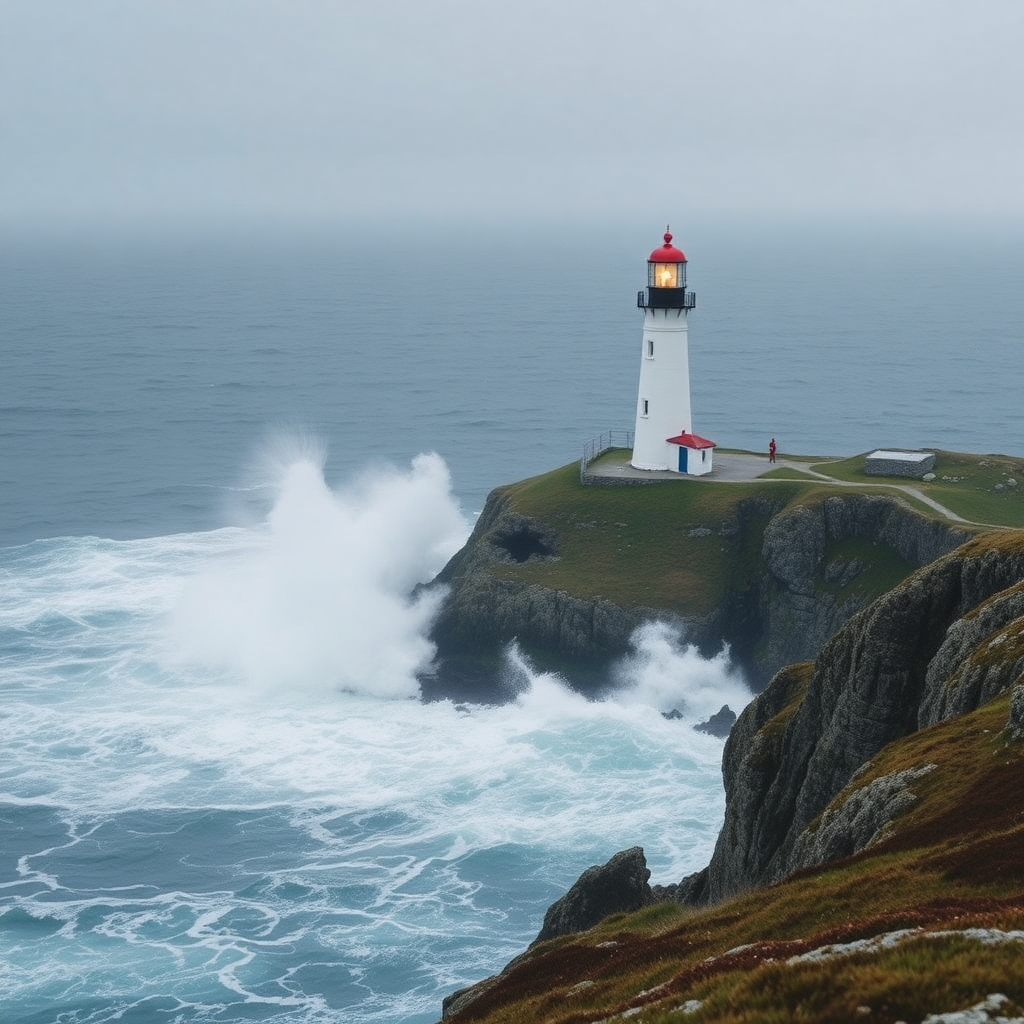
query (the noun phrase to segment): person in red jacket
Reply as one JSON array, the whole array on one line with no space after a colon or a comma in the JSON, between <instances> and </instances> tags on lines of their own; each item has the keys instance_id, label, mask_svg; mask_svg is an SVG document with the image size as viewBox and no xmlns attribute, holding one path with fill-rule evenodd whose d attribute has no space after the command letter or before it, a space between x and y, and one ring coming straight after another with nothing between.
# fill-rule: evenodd
<instances>
[{"instance_id":1,"label":"person in red jacket","mask_svg":"<svg viewBox=\"0 0 1024 1024\"><path fill-rule=\"evenodd\" d=\"M772 437L769 444L769 459L770 463L776 463L776 455L777 447L775 438Z\"/></svg>"}]
</instances>

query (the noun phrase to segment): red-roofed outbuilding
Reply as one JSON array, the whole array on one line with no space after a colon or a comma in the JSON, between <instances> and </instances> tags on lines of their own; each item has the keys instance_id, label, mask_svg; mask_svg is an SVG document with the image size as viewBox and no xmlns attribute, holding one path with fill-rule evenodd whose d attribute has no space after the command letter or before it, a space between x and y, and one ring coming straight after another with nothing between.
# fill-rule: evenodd
<instances>
[{"instance_id":1,"label":"red-roofed outbuilding","mask_svg":"<svg viewBox=\"0 0 1024 1024\"><path fill-rule=\"evenodd\" d=\"M678 446L677 468L680 473L685 473L689 475L703 475L712 471L713 450L716 446L715 442L690 432L684 431L677 435L666 439L667 444Z\"/></svg>"}]
</instances>

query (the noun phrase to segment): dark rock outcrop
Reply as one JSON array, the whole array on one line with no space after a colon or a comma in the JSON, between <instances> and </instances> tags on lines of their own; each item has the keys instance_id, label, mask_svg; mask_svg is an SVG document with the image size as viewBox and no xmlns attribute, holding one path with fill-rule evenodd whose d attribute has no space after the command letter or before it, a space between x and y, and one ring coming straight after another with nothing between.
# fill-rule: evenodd
<instances>
[{"instance_id":1,"label":"dark rock outcrop","mask_svg":"<svg viewBox=\"0 0 1024 1024\"><path fill-rule=\"evenodd\" d=\"M501 689L500 652L514 639L529 649L548 651L556 661L571 660L584 678L592 667L605 666L628 651L630 636L643 622L667 616L653 608L623 609L609 601L581 599L566 593L495 576L491 570L498 565L557 557L558 541L554 532L541 523L514 513L503 491L493 491L468 541L434 580L449 589L431 633L438 648L441 673L460 673L462 664L486 666L478 672L477 690ZM460 696L471 696L471 687L461 687Z\"/></svg>"},{"instance_id":2,"label":"dark rock outcrop","mask_svg":"<svg viewBox=\"0 0 1024 1024\"><path fill-rule=\"evenodd\" d=\"M720 738L727 738L738 716L725 704L719 711L712 715L705 721L697 724L693 729Z\"/></svg>"},{"instance_id":3,"label":"dark rock outcrop","mask_svg":"<svg viewBox=\"0 0 1024 1024\"><path fill-rule=\"evenodd\" d=\"M652 892L649 882L651 872L647 867L643 849L638 846L616 853L606 864L592 866L586 869L565 895L549 907L535 943L563 935L585 931L613 913L633 911L652 902Z\"/></svg>"},{"instance_id":4,"label":"dark rock outcrop","mask_svg":"<svg viewBox=\"0 0 1024 1024\"><path fill-rule=\"evenodd\" d=\"M450 994L442 1001L442 1020L449 1018L483 997L501 981L530 960L537 945L546 940L587 930L611 914L636 910L659 899L666 899L665 890L653 892L648 883L650 875L642 847L634 847L615 854L606 864L592 866L585 870L565 895L548 909L540 932L527 951L509 962L500 973Z\"/></svg>"}]
</instances>

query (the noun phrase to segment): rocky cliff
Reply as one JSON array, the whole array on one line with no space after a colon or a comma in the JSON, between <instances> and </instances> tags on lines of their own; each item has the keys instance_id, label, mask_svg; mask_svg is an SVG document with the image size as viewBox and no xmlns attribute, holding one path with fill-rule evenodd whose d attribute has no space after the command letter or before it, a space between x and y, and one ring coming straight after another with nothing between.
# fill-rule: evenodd
<instances>
[{"instance_id":1,"label":"rocky cliff","mask_svg":"<svg viewBox=\"0 0 1024 1024\"><path fill-rule=\"evenodd\" d=\"M898 499L852 493L815 494L811 499L794 503L766 484L755 494L722 503L719 519L689 527L673 558L685 564L689 546L715 543L743 573L732 577L709 609L689 610L685 583L670 599L649 603L574 594L572 588L543 585L508 570L564 559L565 509L547 516L524 515L518 510L514 488L493 491L470 539L437 578L450 589L432 633L442 665L438 689L484 697L501 691L501 651L514 638L542 668L559 670L582 690L597 690L606 682L609 664L628 650L630 635L643 622L654 618L676 623L705 656L717 653L725 643L755 689L760 689L781 666L813 656L826 639L888 586L963 542L970 534L917 513ZM572 557L579 561L589 556L577 548ZM669 561L666 574L684 568Z\"/></svg>"},{"instance_id":2,"label":"rocky cliff","mask_svg":"<svg viewBox=\"0 0 1024 1024\"><path fill-rule=\"evenodd\" d=\"M958 1011L983 1000L1008 1002L1001 988L1024 1005L1018 946L1024 939L1024 813L1019 780L1024 761L1024 531L1007 531L973 539L921 569L852 617L813 659L781 670L740 716L724 748L725 821L709 867L673 886L649 886L643 851L635 847L588 871L548 915L539 941L498 975L457 994L445 1008L445 1017L460 1020L600 1021L653 1011L653 1019L675 1020L699 1011L706 1020L791 1019L798 1004L806 1021L922 1019L933 1005ZM608 918L594 930L573 937L606 908L628 911L638 906L640 913ZM833 961L855 953L861 960L837 972Z\"/></svg>"},{"instance_id":3,"label":"rocky cliff","mask_svg":"<svg viewBox=\"0 0 1024 1024\"><path fill-rule=\"evenodd\" d=\"M709 867L684 885L689 902L712 902L745 889L774 881L797 869L862 850L901 809L908 787L928 769L922 764L901 778L870 779L869 763L886 744L931 725L974 710L1024 677L1024 533L1012 532L975 539L924 568L860 612L825 645L814 662L783 669L740 716L724 749L723 770L727 800L725 822Z\"/></svg>"}]
</instances>

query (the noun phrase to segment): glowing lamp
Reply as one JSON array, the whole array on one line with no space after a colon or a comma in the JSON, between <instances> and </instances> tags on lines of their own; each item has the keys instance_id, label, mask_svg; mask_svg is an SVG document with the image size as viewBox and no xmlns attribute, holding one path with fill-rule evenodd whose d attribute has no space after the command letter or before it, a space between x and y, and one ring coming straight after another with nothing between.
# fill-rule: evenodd
<instances>
[{"instance_id":1,"label":"glowing lamp","mask_svg":"<svg viewBox=\"0 0 1024 1024\"><path fill-rule=\"evenodd\" d=\"M653 263L652 283L654 286L664 288L673 288L678 287L678 273L679 265L674 263Z\"/></svg>"}]
</instances>

